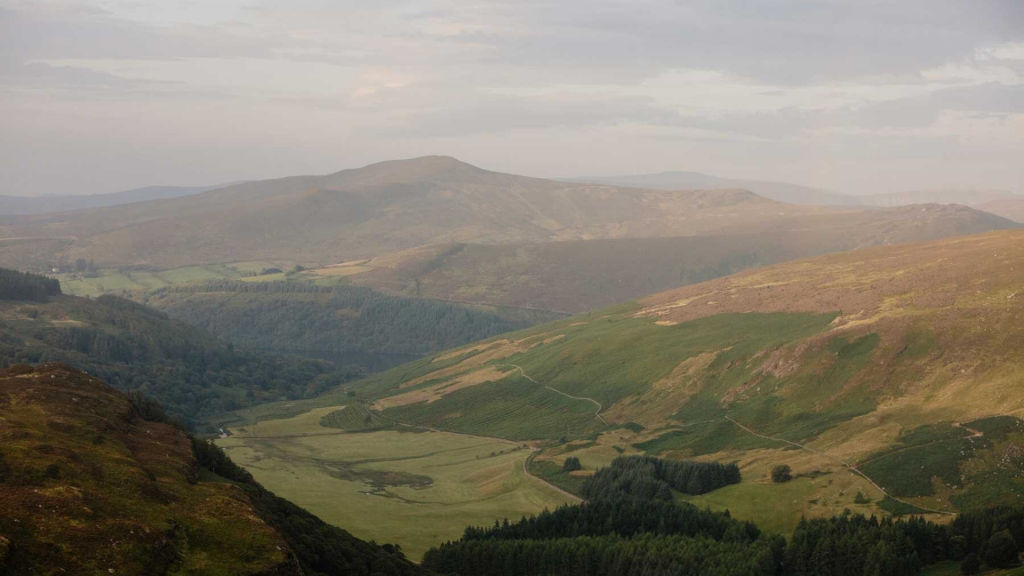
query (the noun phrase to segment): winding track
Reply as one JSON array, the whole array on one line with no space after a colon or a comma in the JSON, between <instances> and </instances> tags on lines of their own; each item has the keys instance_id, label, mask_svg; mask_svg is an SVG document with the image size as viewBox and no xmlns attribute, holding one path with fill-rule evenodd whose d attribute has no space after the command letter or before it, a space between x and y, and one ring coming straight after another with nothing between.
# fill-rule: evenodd
<instances>
[{"instance_id":1,"label":"winding track","mask_svg":"<svg viewBox=\"0 0 1024 576\"><path fill-rule=\"evenodd\" d=\"M503 366L510 366L518 370L523 377L533 383L544 386L547 389L563 396L571 399L590 402L597 407L594 416L607 426L609 424L600 413L603 409L603 405L595 399L587 397L580 397L572 395L548 385L544 385L537 381L526 373L521 366L513 364L507 364Z\"/></svg>"},{"instance_id":2,"label":"winding track","mask_svg":"<svg viewBox=\"0 0 1024 576\"><path fill-rule=\"evenodd\" d=\"M839 464L844 467L852 473L861 477L877 489L885 496L891 499L909 506L912 506L927 512L946 515L956 515L956 513L948 511L927 508L919 505L904 501L891 495L882 487L855 466L839 458L799 443L776 437L769 436L759 433L728 416L723 417L742 430L756 437L773 441L784 443L823 457Z\"/></svg>"}]
</instances>

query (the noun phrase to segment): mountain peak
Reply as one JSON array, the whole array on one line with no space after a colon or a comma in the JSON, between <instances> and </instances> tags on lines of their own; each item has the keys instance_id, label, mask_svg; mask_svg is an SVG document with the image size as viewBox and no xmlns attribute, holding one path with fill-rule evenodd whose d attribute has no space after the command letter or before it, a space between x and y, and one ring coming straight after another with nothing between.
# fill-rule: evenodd
<instances>
[{"instance_id":1,"label":"mountain peak","mask_svg":"<svg viewBox=\"0 0 1024 576\"><path fill-rule=\"evenodd\" d=\"M460 176L485 174L487 171L449 156L435 155L378 162L354 169L343 170L328 177L347 186L369 186L402 183Z\"/></svg>"}]
</instances>

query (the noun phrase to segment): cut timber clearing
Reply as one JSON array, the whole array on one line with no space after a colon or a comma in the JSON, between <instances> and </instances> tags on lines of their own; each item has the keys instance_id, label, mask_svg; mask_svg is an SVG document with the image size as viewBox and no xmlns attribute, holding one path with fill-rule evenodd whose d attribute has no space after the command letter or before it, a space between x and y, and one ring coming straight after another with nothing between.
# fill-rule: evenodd
<instances>
[{"instance_id":1,"label":"cut timber clearing","mask_svg":"<svg viewBox=\"0 0 1024 576\"><path fill-rule=\"evenodd\" d=\"M535 384L542 385L547 389L563 396L571 399L590 402L598 408L593 415L603 423L603 424L608 425L608 423L600 413L603 409L602 404L593 398L574 396L548 385L543 385L527 374L525 372L522 367L514 364L509 364L506 366L510 366L518 370L523 377Z\"/></svg>"}]
</instances>

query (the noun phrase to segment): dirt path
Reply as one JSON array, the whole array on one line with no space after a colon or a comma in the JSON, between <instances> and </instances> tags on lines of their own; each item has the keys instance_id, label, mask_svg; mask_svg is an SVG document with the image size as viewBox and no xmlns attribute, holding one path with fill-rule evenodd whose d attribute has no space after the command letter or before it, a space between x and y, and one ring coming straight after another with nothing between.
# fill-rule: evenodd
<instances>
[{"instance_id":1,"label":"dirt path","mask_svg":"<svg viewBox=\"0 0 1024 576\"><path fill-rule=\"evenodd\" d=\"M854 465L847 462L841 459L799 443L776 437L769 436L759 433L735 420L729 416L725 416L724 418L749 434L764 439L784 443L823 457L841 465L852 473L861 477L877 489L885 496L893 500L919 509L927 512L946 515L955 515L954 512L932 509L908 502L902 500L893 496Z\"/></svg>"},{"instance_id":2,"label":"dirt path","mask_svg":"<svg viewBox=\"0 0 1024 576\"><path fill-rule=\"evenodd\" d=\"M608 423L600 413L603 409L602 404L593 398L574 396L548 385L543 385L527 374L525 372L522 367L514 364L508 364L504 366L510 366L518 370L522 376L531 382L540 385L542 385L547 389L568 398L581 401L586 401L594 404L597 408L594 414L603 424L608 425Z\"/></svg>"},{"instance_id":3,"label":"dirt path","mask_svg":"<svg viewBox=\"0 0 1024 576\"><path fill-rule=\"evenodd\" d=\"M985 436L983 432L966 426L959 422L954 422L952 425L957 428L963 429L971 434L965 438L971 439Z\"/></svg>"},{"instance_id":4,"label":"dirt path","mask_svg":"<svg viewBox=\"0 0 1024 576\"><path fill-rule=\"evenodd\" d=\"M540 453L541 449L532 447L531 452L523 462L523 471L526 476L544 484L567 498L573 502L578 502L582 500L580 497L565 490L531 473L528 468L535 456Z\"/></svg>"}]
</instances>

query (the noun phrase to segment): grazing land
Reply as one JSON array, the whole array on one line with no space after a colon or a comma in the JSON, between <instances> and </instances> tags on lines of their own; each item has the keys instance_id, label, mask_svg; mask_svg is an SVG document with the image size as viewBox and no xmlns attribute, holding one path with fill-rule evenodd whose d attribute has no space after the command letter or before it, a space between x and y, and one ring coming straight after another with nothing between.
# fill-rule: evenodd
<instances>
[{"instance_id":1,"label":"grazing land","mask_svg":"<svg viewBox=\"0 0 1024 576\"><path fill-rule=\"evenodd\" d=\"M505 518L516 518L576 500L525 472L525 462L532 450L527 445L506 440L400 427L385 431L348 433L322 425L320 421L343 407L333 406L316 409L290 419L268 420L231 429L233 435L217 442L234 461L247 469L264 486L315 512L321 519L345 527L359 538L398 543L410 558L419 559L427 549L446 540L459 538L467 525L488 525Z\"/></svg>"}]
</instances>

